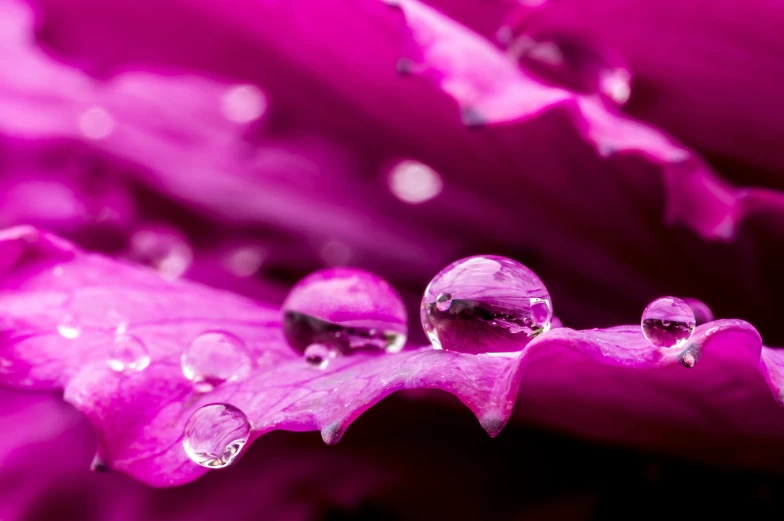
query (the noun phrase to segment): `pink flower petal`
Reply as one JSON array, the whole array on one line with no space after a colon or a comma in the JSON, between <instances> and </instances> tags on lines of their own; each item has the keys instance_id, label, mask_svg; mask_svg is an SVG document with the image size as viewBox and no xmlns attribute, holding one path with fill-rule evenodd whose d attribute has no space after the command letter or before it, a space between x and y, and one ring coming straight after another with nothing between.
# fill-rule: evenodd
<instances>
[{"instance_id":1,"label":"pink flower petal","mask_svg":"<svg viewBox=\"0 0 784 521\"><path fill-rule=\"evenodd\" d=\"M241 297L187 283L165 280L153 272L83 252L51 235L24 227L5 230L0 236L0 257L5 260L0 283L1 324L0 365L3 384L28 388L65 389L65 399L86 415L99 434L99 455L109 466L155 486L182 484L205 473L187 458L180 442L185 421L196 408L207 403L227 402L245 411L254 426L253 438L275 429L299 431L320 430L326 443L336 443L353 420L383 397L401 389L436 388L453 393L471 409L491 436L498 434L511 415L520 388L521 416L590 436L656 444L662 439L636 439L640 430L629 426L628 417L614 421L613 414L642 414L649 435L674 429L705 433L713 430L717 421L737 439L756 439L756 443L734 454L739 463L762 465L759 450L777 446L784 430L784 414L772 398L758 367L762 355L764 374L780 400L784 368L773 350L762 347L758 334L748 323L732 319L701 325L684 350L655 349L645 341L637 325L582 332L560 327L536 338L518 358L448 353L423 348L378 356L358 354L338 359L325 372L312 369L282 341L278 312ZM181 371L179 360L185 343L205 330L224 329L243 339L256 365L248 379L226 384L205 395L197 395ZM143 371L117 374L106 363L120 316L125 331L144 341L153 362ZM583 399L598 405L596 421L584 423ZM700 447L689 450L695 458L706 455ZM713 411L708 418L698 411Z\"/></svg>"}]
</instances>

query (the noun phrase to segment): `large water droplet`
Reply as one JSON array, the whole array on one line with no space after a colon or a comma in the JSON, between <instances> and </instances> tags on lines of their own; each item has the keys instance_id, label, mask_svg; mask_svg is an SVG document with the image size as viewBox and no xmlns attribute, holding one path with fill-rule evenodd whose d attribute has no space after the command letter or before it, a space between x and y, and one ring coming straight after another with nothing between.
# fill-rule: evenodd
<instances>
[{"instance_id":1,"label":"large water droplet","mask_svg":"<svg viewBox=\"0 0 784 521\"><path fill-rule=\"evenodd\" d=\"M180 276L190 267L193 257L192 249L185 236L175 228L162 224L141 226L133 233L130 239L128 257L133 261L150 266L155 269L164 277L168 279L174 279Z\"/></svg>"},{"instance_id":2,"label":"large water droplet","mask_svg":"<svg viewBox=\"0 0 784 521\"><path fill-rule=\"evenodd\" d=\"M531 270L514 260L498 256L476 256L463 259L453 263L436 275L425 290L420 313L423 327L435 348L468 353L510 353L522 350L534 336L549 329L552 316L552 304L548 291L542 282Z\"/></svg>"},{"instance_id":3,"label":"large water droplet","mask_svg":"<svg viewBox=\"0 0 784 521\"><path fill-rule=\"evenodd\" d=\"M694 313L687 303L677 297L662 297L651 302L644 310L641 323L642 333L649 342L658 347L668 347L680 346L690 338L694 330L696 321Z\"/></svg>"},{"instance_id":4,"label":"large water droplet","mask_svg":"<svg viewBox=\"0 0 784 521\"><path fill-rule=\"evenodd\" d=\"M330 268L313 273L294 286L283 305L283 324L285 336L292 347L303 353L311 345L320 344L345 355L358 350L396 352L403 348L407 334L407 317L405 307L399 295L387 282L372 273L352 268Z\"/></svg>"},{"instance_id":5,"label":"large water droplet","mask_svg":"<svg viewBox=\"0 0 784 521\"><path fill-rule=\"evenodd\" d=\"M619 57L607 51L601 51L584 42L561 36L524 34L509 38L508 54L519 61L522 67L542 80L575 91L592 94L599 94L617 105L625 105L631 94L631 72Z\"/></svg>"},{"instance_id":6,"label":"large water droplet","mask_svg":"<svg viewBox=\"0 0 784 521\"><path fill-rule=\"evenodd\" d=\"M107 363L112 370L118 372L143 371L150 363L151 359L148 351L144 343L138 338L132 335L124 334L119 334L114 337L111 348L108 362Z\"/></svg>"},{"instance_id":7,"label":"large water droplet","mask_svg":"<svg viewBox=\"0 0 784 521\"><path fill-rule=\"evenodd\" d=\"M201 466L209 468L223 468L233 463L250 437L251 425L246 415L238 408L228 404L209 404L200 408L190 417L185 426L183 438L183 446L190 459Z\"/></svg>"},{"instance_id":8,"label":"large water droplet","mask_svg":"<svg viewBox=\"0 0 784 521\"><path fill-rule=\"evenodd\" d=\"M244 342L236 336L230 333L222 331L206 331L195 338L181 356L181 365L183 374L191 381L198 392L209 392L215 387L224 383L240 380L248 376L252 368L252 361L245 348Z\"/></svg>"}]
</instances>

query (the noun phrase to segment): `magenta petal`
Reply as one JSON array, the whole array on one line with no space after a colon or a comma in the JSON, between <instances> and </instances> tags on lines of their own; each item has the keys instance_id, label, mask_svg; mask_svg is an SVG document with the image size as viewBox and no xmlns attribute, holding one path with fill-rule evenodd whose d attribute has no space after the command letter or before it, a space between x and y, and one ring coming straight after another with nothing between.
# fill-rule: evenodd
<instances>
[{"instance_id":1,"label":"magenta petal","mask_svg":"<svg viewBox=\"0 0 784 521\"><path fill-rule=\"evenodd\" d=\"M336 443L350 423L381 398L401 389L434 388L450 391L468 406L492 436L498 433L509 418L521 387L521 415L583 434L611 438L632 438L628 420L613 420L609 411L641 411L660 422L648 434L672 429L711 432L718 420L739 439L755 439L758 443L734 454L739 462L759 464L759 451L776 445L784 433L784 413L773 400L759 372L760 367L780 400L784 370L776 351L762 347L757 332L745 321L725 320L702 325L682 351L655 349L645 341L637 325L581 332L562 327L537 337L518 358L440 352L427 348L380 356L358 354L338 359L324 372L312 369L282 341L278 312L240 297L192 284L162 280L156 273L83 252L56 237L26 227L7 230L0 235L2 328L0 350L2 383L21 387L65 389L65 398L87 416L99 434L99 456L112 469L121 470L146 483L163 486L185 483L205 472L187 458L180 443L183 424L196 408L210 402L227 402L245 411L254 426L253 438L271 430L320 430L326 443ZM207 329L227 330L243 338L256 363L249 378L222 386L205 395L195 395L178 362L185 342ZM112 372L105 361L120 316L127 332L144 341L153 361L145 370L127 374ZM577 406L584 400L592 400L604 421L583 422L585 411ZM784 461L766 461L768 466L784 465ZM714 411L709 419L696 411ZM57 328L66 322L65 334Z\"/></svg>"}]
</instances>

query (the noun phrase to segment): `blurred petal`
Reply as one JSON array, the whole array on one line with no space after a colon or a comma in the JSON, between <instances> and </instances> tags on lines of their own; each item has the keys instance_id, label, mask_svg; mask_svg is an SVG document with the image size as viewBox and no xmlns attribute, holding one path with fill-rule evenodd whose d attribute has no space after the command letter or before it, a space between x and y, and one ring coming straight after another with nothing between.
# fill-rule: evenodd
<instances>
[{"instance_id":1,"label":"blurred petal","mask_svg":"<svg viewBox=\"0 0 784 521\"><path fill-rule=\"evenodd\" d=\"M632 70L635 78L628 113L659 126L706 155L736 182L782 188L784 184L780 175L784 160L779 144L784 140L784 105L780 95L784 72L781 66L784 42L780 28L784 22L784 8L778 1L760 0L741 3L725 0L712 4L711 9L705 10L700 2L673 0L631 3L620 0L604 0L600 2L586 2L574 0L555 0L533 8L519 5L513 19L529 32L568 35L620 52Z\"/></svg>"}]
</instances>

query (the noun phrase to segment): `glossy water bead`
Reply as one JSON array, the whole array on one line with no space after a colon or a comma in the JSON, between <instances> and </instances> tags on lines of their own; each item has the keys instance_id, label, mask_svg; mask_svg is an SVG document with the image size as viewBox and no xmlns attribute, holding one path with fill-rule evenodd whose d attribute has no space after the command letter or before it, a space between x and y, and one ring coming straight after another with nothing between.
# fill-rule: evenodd
<instances>
[{"instance_id":1,"label":"glossy water bead","mask_svg":"<svg viewBox=\"0 0 784 521\"><path fill-rule=\"evenodd\" d=\"M674 297L662 297L651 302L644 310L641 321L642 333L649 342L658 347L674 347L682 345L690 338L694 330L696 322L694 313L690 306L680 298Z\"/></svg>"},{"instance_id":2,"label":"glossy water bead","mask_svg":"<svg viewBox=\"0 0 784 521\"><path fill-rule=\"evenodd\" d=\"M252 367L252 360L246 349L243 341L235 335L226 331L215 330L202 332L190 343L181 356L181 366L183 374L194 383L195 389L199 392L209 392L215 387L224 383L243 379L250 374Z\"/></svg>"},{"instance_id":3,"label":"glossy water bead","mask_svg":"<svg viewBox=\"0 0 784 521\"><path fill-rule=\"evenodd\" d=\"M320 352L324 349L331 350L333 354L349 354L359 351L397 352L402 348L407 336L407 316L403 302L395 290L382 278L363 270L352 268L331 268L312 273L294 286L283 304L283 326L286 339L293 348L304 354L310 345L318 345Z\"/></svg>"},{"instance_id":4,"label":"glossy water bead","mask_svg":"<svg viewBox=\"0 0 784 521\"><path fill-rule=\"evenodd\" d=\"M186 453L192 461L204 467L211 468L223 468L233 463L250 437L251 425L246 415L239 409L231 405L218 403L206 405L197 410L186 423L183 434L183 446Z\"/></svg>"},{"instance_id":5,"label":"glossy water bead","mask_svg":"<svg viewBox=\"0 0 784 521\"><path fill-rule=\"evenodd\" d=\"M540 279L529 269L520 263L505 257L484 255L462 259L449 265L434 277L425 291L420 310L422 325L434 348L467 353L510 353L522 350L534 336L549 329L552 316L552 304L548 291Z\"/></svg>"},{"instance_id":6,"label":"glossy water bead","mask_svg":"<svg viewBox=\"0 0 784 521\"><path fill-rule=\"evenodd\" d=\"M107 364L114 372L126 372L141 371L148 367L151 361L151 358L146 346L140 339L132 335L124 334L117 334L113 339L110 349L110 354Z\"/></svg>"}]
</instances>

